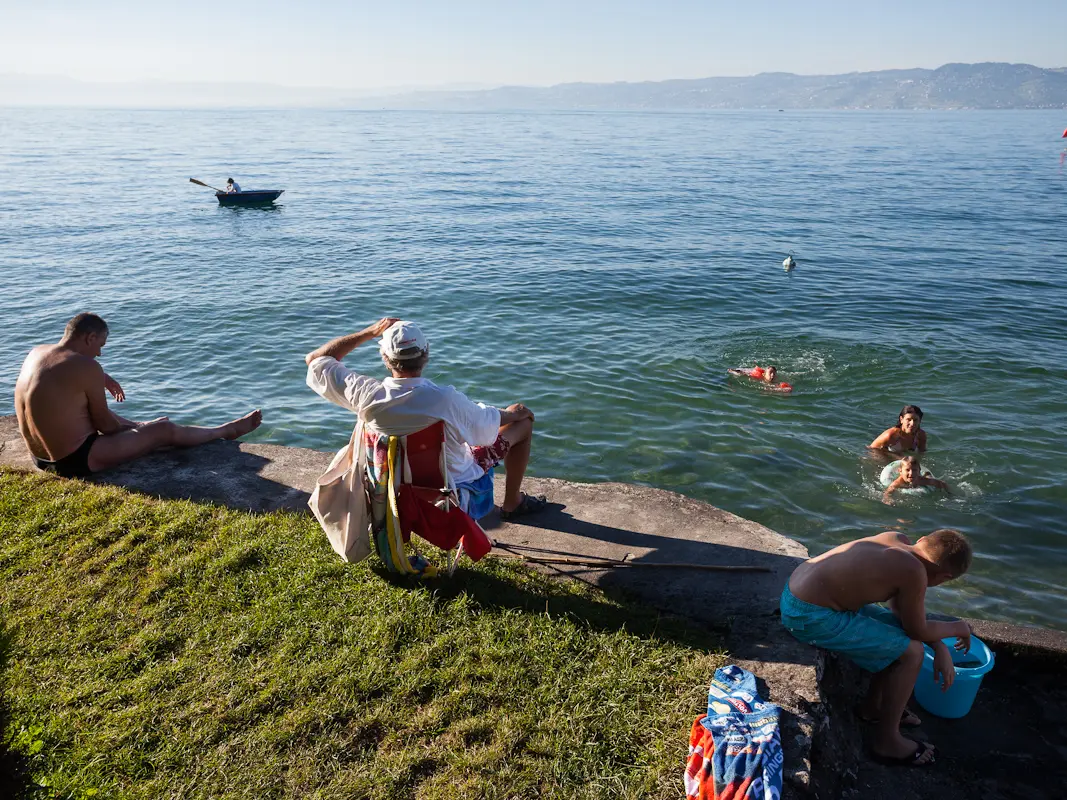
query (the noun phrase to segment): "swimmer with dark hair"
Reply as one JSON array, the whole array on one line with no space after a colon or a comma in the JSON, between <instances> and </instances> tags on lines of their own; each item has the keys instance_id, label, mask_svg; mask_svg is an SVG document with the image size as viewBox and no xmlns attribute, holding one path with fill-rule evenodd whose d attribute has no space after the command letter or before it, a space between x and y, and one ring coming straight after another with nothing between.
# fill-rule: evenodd
<instances>
[{"instance_id":1,"label":"swimmer with dark hair","mask_svg":"<svg viewBox=\"0 0 1067 800\"><path fill-rule=\"evenodd\" d=\"M937 488L949 493L949 487L945 481L934 478L928 474L923 476L919 458L915 456L905 456L900 462L899 475L885 490L883 497L883 502L890 504L890 495L894 492L904 489L917 489L925 487Z\"/></svg>"},{"instance_id":2,"label":"swimmer with dark hair","mask_svg":"<svg viewBox=\"0 0 1067 800\"><path fill-rule=\"evenodd\" d=\"M782 393L787 393L791 392L793 388L789 383L783 382L775 384L777 373L777 368L772 365L765 368L757 365L748 370L732 368L727 370L728 374L757 381L764 385L767 390Z\"/></svg>"},{"instance_id":3,"label":"swimmer with dark hair","mask_svg":"<svg viewBox=\"0 0 1067 800\"><path fill-rule=\"evenodd\" d=\"M916 405L907 405L899 412L897 425L886 430L869 445L869 449L887 451L893 453L902 453L912 451L919 453L925 453L927 446L926 432L920 429L923 411Z\"/></svg>"}]
</instances>

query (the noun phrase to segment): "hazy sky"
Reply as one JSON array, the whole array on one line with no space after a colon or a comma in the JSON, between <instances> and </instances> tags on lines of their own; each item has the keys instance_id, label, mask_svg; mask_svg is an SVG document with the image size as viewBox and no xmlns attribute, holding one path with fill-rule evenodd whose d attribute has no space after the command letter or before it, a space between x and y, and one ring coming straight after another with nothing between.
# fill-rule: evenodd
<instances>
[{"instance_id":1,"label":"hazy sky","mask_svg":"<svg viewBox=\"0 0 1067 800\"><path fill-rule=\"evenodd\" d=\"M323 0L0 0L0 73L64 75L87 80L253 81L308 86L367 87L469 83L542 85L570 81L656 80L785 71L810 74L940 65L947 62L1007 61L1067 67L1067 0L974 0L970 2L850 0L733 0L729 2L568 0L528 2L445 0L439 2Z\"/></svg>"}]
</instances>

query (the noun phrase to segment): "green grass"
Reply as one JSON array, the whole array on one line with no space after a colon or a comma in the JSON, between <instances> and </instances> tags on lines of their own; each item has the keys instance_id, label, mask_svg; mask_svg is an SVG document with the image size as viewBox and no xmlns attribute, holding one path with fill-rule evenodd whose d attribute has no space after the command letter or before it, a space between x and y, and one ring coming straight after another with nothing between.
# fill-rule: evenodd
<instances>
[{"instance_id":1,"label":"green grass","mask_svg":"<svg viewBox=\"0 0 1067 800\"><path fill-rule=\"evenodd\" d=\"M24 743L42 798L404 798L679 797L689 725L704 708L707 682L723 658L712 635L572 582L553 581L518 566L487 560L448 579L421 584L389 579L372 566L341 564L311 517L291 514L256 515L188 502L160 501L112 488L0 469L0 603L14 642L6 674L9 733Z\"/></svg>"}]
</instances>

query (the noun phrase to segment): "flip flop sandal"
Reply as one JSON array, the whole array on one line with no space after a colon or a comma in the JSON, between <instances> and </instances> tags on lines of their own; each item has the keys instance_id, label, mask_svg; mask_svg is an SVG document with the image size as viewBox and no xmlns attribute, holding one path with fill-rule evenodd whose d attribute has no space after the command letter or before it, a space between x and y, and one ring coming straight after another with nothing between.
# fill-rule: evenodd
<instances>
[{"instance_id":1,"label":"flip flop sandal","mask_svg":"<svg viewBox=\"0 0 1067 800\"><path fill-rule=\"evenodd\" d=\"M500 516L503 521L509 521L516 518L536 513L544 510L547 506L547 499L544 495L534 496L523 493L520 504L510 511L505 511L501 508Z\"/></svg>"},{"instance_id":2,"label":"flip flop sandal","mask_svg":"<svg viewBox=\"0 0 1067 800\"><path fill-rule=\"evenodd\" d=\"M899 724L901 728L919 728L922 724L921 719L912 711L906 708L902 714L901 719ZM862 722L870 724L877 724L879 718L871 718L864 715L861 711L857 710L857 715Z\"/></svg>"},{"instance_id":3,"label":"flip flop sandal","mask_svg":"<svg viewBox=\"0 0 1067 800\"><path fill-rule=\"evenodd\" d=\"M932 743L912 740L916 742L916 749L912 754L901 757L884 756L871 750L871 756L874 761L885 766L899 766L921 768L932 766L936 761L936 749ZM930 758L924 762L920 760L928 753L932 754Z\"/></svg>"}]
</instances>

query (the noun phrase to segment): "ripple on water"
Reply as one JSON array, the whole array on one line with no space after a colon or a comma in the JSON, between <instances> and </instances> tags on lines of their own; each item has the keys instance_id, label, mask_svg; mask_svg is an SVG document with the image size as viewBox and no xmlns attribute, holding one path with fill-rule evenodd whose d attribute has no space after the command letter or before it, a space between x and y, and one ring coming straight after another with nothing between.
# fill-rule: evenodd
<instances>
[{"instance_id":1,"label":"ripple on water","mask_svg":"<svg viewBox=\"0 0 1067 800\"><path fill-rule=\"evenodd\" d=\"M127 389L126 416L170 415L185 422L215 422L263 406L266 422L250 439L327 449L343 444L351 417L311 396L304 386L303 354L331 337L389 314L419 319L433 340L432 376L495 405L524 400L539 413L533 471L570 479L636 481L685 492L799 538L814 551L892 525L913 535L952 525L970 534L979 553L971 576L930 594L938 609L1067 628L1061 560L1067 529L1067 471L1060 450L1067 428L1066 288L1057 271L1063 224L1053 209L1067 186L1055 154L1033 131L1052 114L800 114L785 128L775 114L348 114L340 112L128 112L3 109L0 168L7 179L0 219L1 312L9 333L0 342L0 398L10 407L17 368L29 345L56 338L65 318L94 309L113 323L104 363ZM952 486L952 495L882 504L876 464L863 450L907 402L922 405L931 444L924 463ZM189 173L287 189L273 210L223 208L186 182ZM786 398L725 375L728 367L775 363L796 391ZM358 369L381 374L377 355L368 347L348 359ZM800 263L787 275L780 261L792 249ZM42 200L40 185L64 186Z\"/></svg>"}]
</instances>

